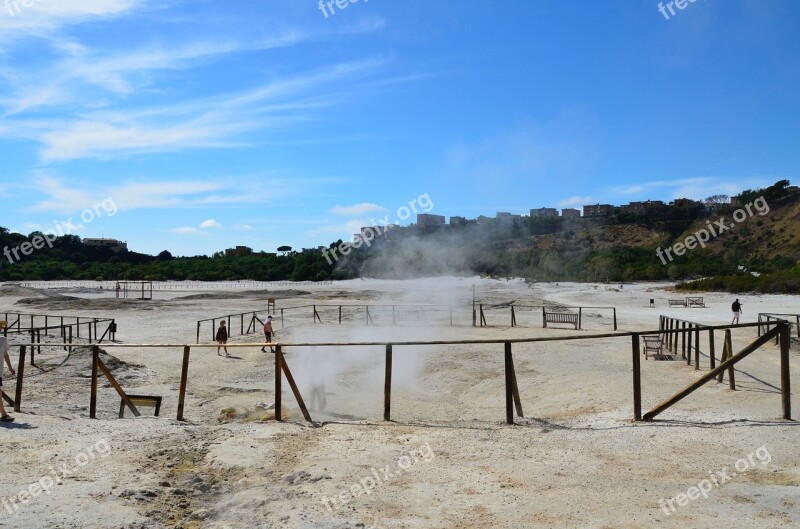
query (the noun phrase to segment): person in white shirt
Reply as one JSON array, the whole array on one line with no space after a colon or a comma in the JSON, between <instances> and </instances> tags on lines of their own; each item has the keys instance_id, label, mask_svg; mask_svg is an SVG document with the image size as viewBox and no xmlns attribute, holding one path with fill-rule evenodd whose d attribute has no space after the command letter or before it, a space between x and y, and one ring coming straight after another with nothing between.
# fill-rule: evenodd
<instances>
[{"instance_id":1,"label":"person in white shirt","mask_svg":"<svg viewBox=\"0 0 800 529\"><path fill-rule=\"evenodd\" d=\"M9 355L8 356L7 345L3 354L3 356L5 361L8 366L9 371L11 376L16 374L11 363ZM5 321L0 321L0 330L6 329L7 322Z\"/></svg>"}]
</instances>

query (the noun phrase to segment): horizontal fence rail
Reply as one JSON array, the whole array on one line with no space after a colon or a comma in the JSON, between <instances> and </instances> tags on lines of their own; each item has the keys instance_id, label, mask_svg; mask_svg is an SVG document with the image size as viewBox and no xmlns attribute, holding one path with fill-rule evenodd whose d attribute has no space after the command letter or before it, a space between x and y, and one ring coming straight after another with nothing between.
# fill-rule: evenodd
<instances>
[{"instance_id":1,"label":"horizontal fence rail","mask_svg":"<svg viewBox=\"0 0 800 529\"><path fill-rule=\"evenodd\" d=\"M163 282L152 281L154 291L208 290L234 288L266 288L299 286L332 285L334 281L302 281L298 282L290 281L188 281L167 281ZM80 281L61 281L7 282L3 284L8 285L17 284L22 287L40 289L85 288L100 289L114 291L117 281L113 280L94 281L90 280ZM150 282L146 280L126 280L132 283ZM120 278L120 282L125 281Z\"/></svg>"}]
</instances>

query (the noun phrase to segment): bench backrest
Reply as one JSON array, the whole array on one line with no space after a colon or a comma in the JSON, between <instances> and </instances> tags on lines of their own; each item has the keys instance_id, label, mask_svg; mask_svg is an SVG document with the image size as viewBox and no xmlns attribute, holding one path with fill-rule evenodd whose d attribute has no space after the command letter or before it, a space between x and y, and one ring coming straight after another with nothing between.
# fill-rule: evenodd
<instances>
[{"instance_id":1,"label":"bench backrest","mask_svg":"<svg viewBox=\"0 0 800 529\"><path fill-rule=\"evenodd\" d=\"M545 319L552 322L577 321L578 315L570 313L551 313L545 312Z\"/></svg>"}]
</instances>

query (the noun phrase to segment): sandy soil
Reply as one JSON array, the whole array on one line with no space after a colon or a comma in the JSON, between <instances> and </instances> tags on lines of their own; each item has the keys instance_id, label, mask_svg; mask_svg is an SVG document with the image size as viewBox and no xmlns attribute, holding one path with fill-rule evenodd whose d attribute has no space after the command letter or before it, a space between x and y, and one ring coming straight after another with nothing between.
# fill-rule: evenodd
<instances>
[{"instance_id":1,"label":"sandy soil","mask_svg":"<svg viewBox=\"0 0 800 529\"><path fill-rule=\"evenodd\" d=\"M315 423L305 423L284 381L283 401L290 417L281 424L272 420L274 357L255 346L232 349L230 359L211 349L192 349L185 423L175 421L181 359L181 348L106 348L105 361L128 393L163 396L162 416L118 419L119 398L109 384L101 384L97 420L88 419L91 356L89 348L43 348L34 368L26 365L22 409L13 424L0 426L0 527L39 528L468 528L499 528L800 527L799 423L781 420L778 347L769 344L737 366L737 392L712 382L650 423L633 423L630 337L597 340L515 344L513 350L524 415L514 427L505 425L503 345L394 346L392 422L383 422L383 347L286 348L286 359L307 401L314 385L324 379L327 408L311 412ZM252 310L264 317L267 297L278 298L277 335L280 342L447 340L525 338L613 332L610 311L586 308L580 332L564 326L542 329L537 310L517 310L517 327L511 328L509 303L616 307L620 331L654 329L661 313L709 324L729 323L731 296L705 293L705 309L667 308L666 299L680 297L660 284L539 284L471 278L408 281L359 280L316 286L190 291L156 291L154 301L113 300L113 293L81 288L35 290L7 285L0 288L0 311L116 318L120 343L195 343L197 320ZM643 408L647 410L709 370L706 355L698 372L678 358L642 361ZM754 322L758 312L800 312L800 297L743 295L743 322ZM471 327L473 285L490 327ZM755 328L733 333L735 351L754 340ZM239 336L241 321L233 319L234 343L257 343L261 335ZM792 382L800 385L800 360L796 343L791 354ZM364 302L387 305L369 309L376 325L365 326ZM13 394L14 379L5 369L4 390ZM324 324L313 324L311 305L316 303ZM211 322L202 326L202 341L211 339ZM338 302L345 304L342 326L338 322ZM16 369L18 348L12 347L12 362ZM399 322L392 327L392 303ZM420 310L414 303L437 304ZM12 345L25 339L11 335Z\"/></svg>"}]
</instances>

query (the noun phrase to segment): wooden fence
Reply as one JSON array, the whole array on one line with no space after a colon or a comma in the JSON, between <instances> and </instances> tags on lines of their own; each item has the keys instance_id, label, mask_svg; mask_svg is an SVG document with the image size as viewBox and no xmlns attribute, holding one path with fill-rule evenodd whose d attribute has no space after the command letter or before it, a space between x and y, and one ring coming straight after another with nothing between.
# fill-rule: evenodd
<instances>
[{"instance_id":1,"label":"wooden fence","mask_svg":"<svg viewBox=\"0 0 800 529\"><path fill-rule=\"evenodd\" d=\"M523 414L512 354L512 344L631 337L633 375L633 419L649 421L712 379L719 377L727 370L732 373L733 366L777 336L781 344L780 355L781 399L784 419L791 420L789 352L790 328L787 320L769 323L772 328L735 355L730 348L730 329L754 327L760 323L712 326L705 326L702 331L726 330L725 354L720 364L712 369L698 380L643 415L642 410L641 360L640 339L642 335L661 334L665 336L677 336L691 331L683 328L662 328L654 331L613 333L499 340L462 340L390 342L300 343L228 344L229 348L267 346L275 348L275 378L274 382L275 416L277 420L282 420L282 382L285 377L305 419L312 422L311 417L285 358L285 349L295 347L380 347L384 349L385 358L384 383L384 420L391 421L392 385L392 364L393 354L396 349L409 346L452 345L502 345L505 365L504 373L505 385L506 422L513 425L515 412L521 418ZM182 348L183 353L178 400L177 419L184 420L185 400L187 389L191 348L217 347L217 344L109 344L107 348ZM99 346L95 345L93 351L90 405L90 417L96 418L97 386L99 372L103 373L122 398L124 404L137 416L139 412L99 357ZM16 411L20 411L26 347L38 344L20 345L19 370L14 401L4 395Z\"/></svg>"},{"instance_id":2,"label":"wooden fence","mask_svg":"<svg viewBox=\"0 0 800 529\"><path fill-rule=\"evenodd\" d=\"M4 337L10 334L20 334L29 335L32 346L31 353L32 357L37 350L41 354L42 340L42 334L48 335L50 331L58 331L63 342L61 346L66 350L71 350L73 346L73 340L81 339L81 329L85 327L84 338L90 343L101 343L108 338L113 341L116 339L117 326L114 318L99 318L72 316L58 316L13 312L0 313L5 317L5 325L1 325Z\"/></svg>"}]
</instances>

